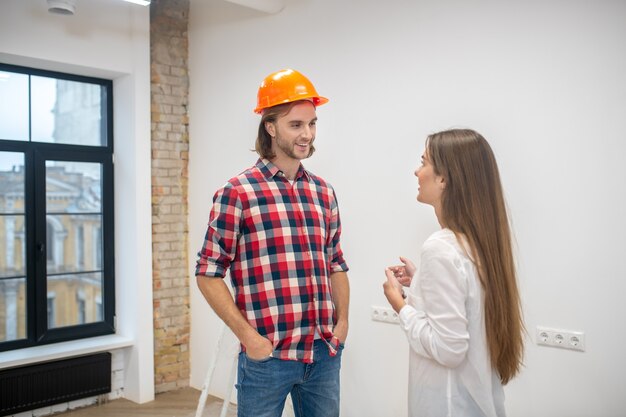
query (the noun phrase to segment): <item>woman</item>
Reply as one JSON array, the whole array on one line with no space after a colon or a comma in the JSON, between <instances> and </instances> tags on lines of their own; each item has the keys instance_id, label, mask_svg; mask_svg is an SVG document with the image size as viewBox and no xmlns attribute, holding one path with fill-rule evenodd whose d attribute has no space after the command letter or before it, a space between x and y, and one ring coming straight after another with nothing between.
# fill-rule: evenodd
<instances>
[{"instance_id":1,"label":"woman","mask_svg":"<svg viewBox=\"0 0 626 417\"><path fill-rule=\"evenodd\" d=\"M384 291L390 304L399 315L401 326L406 333L411 348L409 380L409 416L505 416L503 386L520 371L523 352L523 323L512 250L511 235L496 161L490 146L480 134L471 130L454 129L437 133L427 138L421 165L415 172L419 184L417 200L422 203L432 205L442 228L427 239L422 248L420 270L415 280L411 279L416 271L415 264L401 256L402 265L387 267ZM405 299L401 282L411 286Z\"/></svg>"}]
</instances>

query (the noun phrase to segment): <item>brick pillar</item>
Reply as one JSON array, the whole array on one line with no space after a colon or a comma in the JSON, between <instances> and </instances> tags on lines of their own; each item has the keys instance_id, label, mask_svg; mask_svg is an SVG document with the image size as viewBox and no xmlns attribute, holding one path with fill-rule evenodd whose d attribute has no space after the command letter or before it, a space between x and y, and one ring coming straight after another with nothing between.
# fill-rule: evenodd
<instances>
[{"instance_id":1,"label":"brick pillar","mask_svg":"<svg viewBox=\"0 0 626 417\"><path fill-rule=\"evenodd\" d=\"M152 202L152 228L154 319L155 389L157 393L189 386L189 346L190 316L187 242L188 238L188 94L189 90L188 67L188 42L187 33L189 9L189 0L152 0L150 8L151 78L151 102Z\"/></svg>"}]
</instances>

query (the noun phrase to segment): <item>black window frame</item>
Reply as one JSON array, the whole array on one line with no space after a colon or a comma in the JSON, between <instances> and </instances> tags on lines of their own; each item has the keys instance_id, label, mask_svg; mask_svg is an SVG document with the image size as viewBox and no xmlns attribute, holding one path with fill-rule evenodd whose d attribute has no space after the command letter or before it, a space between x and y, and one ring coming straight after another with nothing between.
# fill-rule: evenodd
<instances>
[{"instance_id":1,"label":"black window frame","mask_svg":"<svg viewBox=\"0 0 626 417\"><path fill-rule=\"evenodd\" d=\"M24 175L25 187L24 194L26 238L26 338L0 342L0 352L115 333L115 293L114 234L113 93L113 84L112 80L13 65L0 62L0 71L17 73L99 85L101 89L102 117L101 134L106 140L106 145L83 145L36 142L31 141L32 131L30 77L29 81L29 141L10 140L0 137L0 151L17 152L24 154ZM48 329L47 270L46 242L47 238L46 205L46 161L92 162L101 164L102 206L102 227L101 231L102 245L102 321L52 328Z\"/></svg>"}]
</instances>

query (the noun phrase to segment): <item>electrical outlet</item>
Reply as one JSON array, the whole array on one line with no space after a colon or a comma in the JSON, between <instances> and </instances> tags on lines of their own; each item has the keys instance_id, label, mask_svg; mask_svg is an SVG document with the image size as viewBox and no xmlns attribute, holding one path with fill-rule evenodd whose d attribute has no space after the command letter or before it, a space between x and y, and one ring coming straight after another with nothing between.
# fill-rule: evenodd
<instances>
[{"instance_id":1,"label":"electrical outlet","mask_svg":"<svg viewBox=\"0 0 626 417\"><path fill-rule=\"evenodd\" d=\"M399 319L397 314L392 308L388 307L371 306L371 318L373 321L386 322L384 323L399 324Z\"/></svg>"},{"instance_id":2,"label":"electrical outlet","mask_svg":"<svg viewBox=\"0 0 626 417\"><path fill-rule=\"evenodd\" d=\"M555 347L572 350L585 351L585 337L584 332L556 329L537 326L536 331L536 343L539 345Z\"/></svg>"}]
</instances>

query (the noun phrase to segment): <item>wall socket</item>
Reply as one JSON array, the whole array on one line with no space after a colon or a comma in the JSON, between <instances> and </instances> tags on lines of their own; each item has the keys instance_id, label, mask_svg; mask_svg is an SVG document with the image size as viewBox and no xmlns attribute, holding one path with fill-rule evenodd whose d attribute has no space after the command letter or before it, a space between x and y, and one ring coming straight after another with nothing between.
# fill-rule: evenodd
<instances>
[{"instance_id":1,"label":"wall socket","mask_svg":"<svg viewBox=\"0 0 626 417\"><path fill-rule=\"evenodd\" d=\"M399 324L399 319L397 313L390 307L371 306L371 320L376 321L383 322L393 324Z\"/></svg>"},{"instance_id":2,"label":"wall socket","mask_svg":"<svg viewBox=\"0 0 626 417\"><path fill-rule=\"evenodd\" d=\"M585 337L584 332L549 328L540 326L537 326L536 331L536 341L537 345L550 346L565 349L580 351L585 351Z\"/></svg>"}]
</instances>

